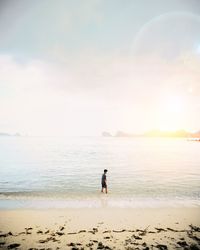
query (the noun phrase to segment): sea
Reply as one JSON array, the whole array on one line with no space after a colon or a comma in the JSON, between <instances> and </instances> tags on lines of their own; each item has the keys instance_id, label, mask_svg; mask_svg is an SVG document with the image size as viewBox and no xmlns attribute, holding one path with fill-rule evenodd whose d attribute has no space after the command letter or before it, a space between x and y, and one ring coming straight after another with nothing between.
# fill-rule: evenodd
<instances>
[{"instance_id":1,"label":"sea","mask_svg":"<svg viewBox=\"0 0 200 250\"><path fill-rule=\"evenodd\" d=\"M14 136L0 136L0 209L20 209L75 208L86 208L117 207L121 208L164 207L200 207L200 142L184 139L172 138L138 138L116 137L46 137ZM101 193L101 179L104 169L108 170L107 174L108 194Z\"/></svg>"}]
</instances>

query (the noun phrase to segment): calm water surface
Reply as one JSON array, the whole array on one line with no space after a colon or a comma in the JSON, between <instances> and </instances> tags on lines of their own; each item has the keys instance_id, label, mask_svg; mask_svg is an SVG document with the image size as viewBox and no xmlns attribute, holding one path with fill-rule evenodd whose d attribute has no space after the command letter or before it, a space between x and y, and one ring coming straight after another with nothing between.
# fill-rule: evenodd
<instances>
[{"instance_id":1,"label":"calm water surface","mask_svg":"<svg viewBox=\"0 0 200 250\"><path fill-rule=\"evenodd\" d=\"M99 206L103 205L118 206L141 206L145 205L152 206L156 204L185 205L200 206L200 143L189 141L184 139L115 138L93 137L0 137L0 208L21 207L56 207L79 206ZM102 172L105 167L109 170L107 176L108 180L109 192L108 196L100 194L100 183Z\"/></svg>"}]
</instances>

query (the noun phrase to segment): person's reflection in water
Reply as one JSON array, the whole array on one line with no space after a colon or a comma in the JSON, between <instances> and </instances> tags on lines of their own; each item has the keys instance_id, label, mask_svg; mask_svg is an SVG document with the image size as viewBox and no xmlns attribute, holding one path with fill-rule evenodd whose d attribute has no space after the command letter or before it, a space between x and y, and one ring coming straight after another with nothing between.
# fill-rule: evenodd
<instances>
[{"instance_id":1,"label":"person's reflection in water","mask_svg":"<svg viewBox=\"0 0 200 250\"><path fill-rule=\"evenodd\" d=\"M109 206L108 203L108 196L102 196L100 197L101 205L102 208L107 208Z\"/></svg>"}]
</instances>

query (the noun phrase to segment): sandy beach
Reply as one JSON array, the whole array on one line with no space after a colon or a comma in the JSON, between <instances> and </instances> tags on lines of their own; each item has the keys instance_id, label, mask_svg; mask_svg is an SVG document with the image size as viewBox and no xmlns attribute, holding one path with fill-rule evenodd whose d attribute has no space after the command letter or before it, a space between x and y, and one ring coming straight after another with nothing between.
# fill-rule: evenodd
<instances>
[{"instance_id":1,"label":"sandy beach","mask_svg":"<svg viewBox=\"0 0 200 250\"><path fill-rule=\"evenodd\" d=\"M56 209L14 210L0 210L0 249L7 249L78 249L158 249L200 249L200 208L184 208L145 208L141 209L135 208L94 208Z\"/></svg>"}]
</instances>

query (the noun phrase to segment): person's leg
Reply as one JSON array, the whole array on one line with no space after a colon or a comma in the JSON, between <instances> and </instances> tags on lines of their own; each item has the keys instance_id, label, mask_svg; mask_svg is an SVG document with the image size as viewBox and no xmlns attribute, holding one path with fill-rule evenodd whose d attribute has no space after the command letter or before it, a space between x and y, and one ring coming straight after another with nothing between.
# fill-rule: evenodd
<instances>
[{"instance_id":1,"label":"person's leg","mask_svg":"<svg viewBox=\"0 0 200 250\"><path fill-rule=\"evenodd\" d=\"M106 195L108 193L107 189L107 185L105 189L106 189Z\"/></svg>"}]
</instances>

